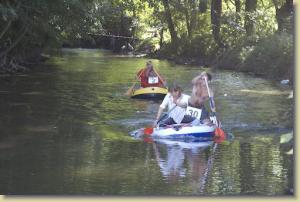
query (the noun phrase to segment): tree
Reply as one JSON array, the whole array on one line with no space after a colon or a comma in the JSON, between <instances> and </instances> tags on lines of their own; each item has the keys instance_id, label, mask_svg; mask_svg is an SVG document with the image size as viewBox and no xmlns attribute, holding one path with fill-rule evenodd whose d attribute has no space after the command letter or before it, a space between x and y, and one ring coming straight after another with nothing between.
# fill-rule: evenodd
<instances>
[{"instance_id":1,"label":"tree","mask_svg":"<svg viewBox=\"0 0 300 202\"><path fill-rule=\"evenodd\" d=\"M233 1L235 2L235 6L236 16L236 22L239 23L241 19L240 17L241 7L241 2L242 1L238 0Z\"/></svg>"},{"instance_id":2,"label":"tree","mask_svg":"<svg viewBox=\"0 0 300 202\"><path fill-rule=\"evenodd\" d=\"M184 11L186 20L186 24L189 40L193 39L192 38L193 32L196 26L197 18L197 8L196 1L194 0L186 0L184 1L185 5Z\"/></svg>"},{"instance_id":3,"label":"tree","mask_svg":"<svg viewBox=\"0 0 300 202\"><path fill-rule=\"evenodd\" d=\"M217 43L219 47L223 47L224 46L221 40L220 35L221 18L222 8L222 0L211 0L211 17L212 33L216 43Z\"/></svg>"},{"instance_id":4,"label":"tree","mask_svg":"<svg viewBox=\"0 0 300 202\"><path fill-rule=\"evenodd\" d=\"M278 32L288 31L291 32L293 31L292 24L293 26L293 8L294 10L293 4L293 0L285 0L282 6L280 7L279 3L280 4L279 0L273 0L276 12L276 19L278 26Z\"/></svg>"},{"instance_id":5,"label":"tree","mask_svg":"<svg viewBox=\"0 0 300 202\"><path fill-rule=\"evenodd\" d=\"M253 35L255 32L255 28L254 24L255 22L253 14L256 10L257 6L257 0L246 0L245 5L245 27L244 25L247 35L249 36Z\"/></svg>"},{"instance_id":6,"label":"tree","mask_svg":"<svg viewBox=\"0 0 300 202\"><path fill-rule=\"evenodd\" d=\"M199 12L202 13L206 13L208 6L208 0L200 0L199 3Z\"/></svg>"},{"instance_id":7,"label":"tree","mask_svg":"<svg viewBox=\"0 0 300 202\"><path fill-rule=\"evenodd\" d=\"M173 22L171 13L170 9L169 0L162 0L163 6L164 6L165 16L167 21L168 27L171 37L171 41L173 45L177 46L178 41L178 37L176 32L174 22Z\"/></svg>"}]
</instances>

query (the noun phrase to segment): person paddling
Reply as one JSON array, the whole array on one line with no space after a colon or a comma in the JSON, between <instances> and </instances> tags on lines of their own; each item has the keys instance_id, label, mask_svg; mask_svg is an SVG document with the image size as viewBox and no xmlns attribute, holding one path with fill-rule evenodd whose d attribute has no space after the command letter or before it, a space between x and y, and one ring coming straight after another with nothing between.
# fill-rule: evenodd
<instances>
[{"instance_id":1,"label":"person paddling","mask_svg":"<svg viewBox=\"0 0 300 202\"><path fill-rule=\"evenodd\" d=\"M204 105L204 101L203 99L196 96L192 95L190 99L188 101L188 105L186 111L186 113L183 119L182 123L191 123L192 125L207 124L211 124L209 113L206 109Z\"/></svg>"},{"instance_id":2,"label":"person paddling","mask_svg":"<svg viewBox=\"0 0 300 202\"><path fill-rule=\"evenodd\" d=\"M214 124L218 124L218 122L216 118L216 110L214 101L213 97L214 95L212 91L208 92L208 81L211 81L212 77L210 74L204 71L199 75L195 77L192 81L193 87L192 92L192 96L199 98L203 105L208 99L210 103L211 112L212 111L210 119L212 120Z\"/></svg>"},{"instance_id":3,"label":"person paddling","mask_svg":"<svg viewBox=\"0 0 300 202\"><path fill-rule=\"evenodd\" d=\"M204 71L199 75L195 77L192 81L193 87L192 92L192 96L194 96L198 98L203 102L203 105L208 99L209 101L209 94L206 86L205 77L207 81L211 81L212 77L211 74L208 73ZM214 107L211 109L213 113L214 112L216 111L215 107ZM213 93L210 89L210 93L213 98ZM213 106L215 106L214 104Z\"/></svg>"},{"instance_id":4,"label":"person paddling","mask_svg":"<svg viewBox=\"0 0 300 202\"><path fill-rule=\"evenodd\" d=\"M169 92L165 97L162 103L159 108L158 112L156 116L156 119L152 127L156 127L158 123L157 122L162 114L166 107L168 107L169 115L167 119L162 121L159 125L163 126L168 125L177 124L181 123L185 115L186 107L187 107L190 96L187 95L182 93L183 92L182 88L179 85L175 84L170 88L169 87Z\"/></svg>"},{"instance_id":5,"label":"person paddling","mask_svg":"<svg viewBox=\"0 0 300 202\"><path fill-rule=\"evenodd\" d=\"M137 74L137 78L139 79L141 83L141 87L143 88L148 87L164 87L166 86L166 82L165 81L157 72L154 68L151 60L146 63L146 67L140 70Z\"/></svg>"}]
</instances>

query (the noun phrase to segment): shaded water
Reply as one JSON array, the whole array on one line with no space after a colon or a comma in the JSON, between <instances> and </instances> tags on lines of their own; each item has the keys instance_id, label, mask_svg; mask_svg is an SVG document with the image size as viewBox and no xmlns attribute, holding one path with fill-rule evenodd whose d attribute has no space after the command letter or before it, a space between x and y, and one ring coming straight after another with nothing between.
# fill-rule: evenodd
<instances>
[{"instance_id":1,"label":"shaded water","mask_svg":"<svg viewBox=\"0 0 300 202\"><path fill-rule=\"evenodd\" d=\"M159 141L154 143L135 140L128 135L131 131L151 124L159 106L158 102L128 99L123 94L132 84L134 73L145 64L146 59L117 56L102 50L66 49L59 55L50 59L44 67L34 73L0 78L0 194L70 194L127 195L282 195L289 194L293 188L293 156L286 153L290 148L290 144L280 144L280 135L293 132L293 120L291 113L293 101L287 98L290 90L266 80L241 73L226 71L213 72L213 84L216 104L224 130L234 135L233 140L217 145L211 142L201 143L190 143ZM153 60L154 64L169 83L177 82L184 87L185 93L190 94L191 90L190 80L202 69L196 67L175 65L166 61Z\"/></svg>"}]
</instances>

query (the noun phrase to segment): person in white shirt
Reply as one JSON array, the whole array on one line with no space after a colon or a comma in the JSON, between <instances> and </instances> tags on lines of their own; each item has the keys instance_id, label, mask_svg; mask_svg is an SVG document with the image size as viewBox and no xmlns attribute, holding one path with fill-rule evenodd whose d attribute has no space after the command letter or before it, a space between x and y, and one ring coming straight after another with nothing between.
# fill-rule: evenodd
<instances>
[{"instance_id":1,"label":"person in white shirt","mask_svg":"<svg viewBox=\"0 0 300 202\"><path fill-rule=\"evenodd\" d=\"M173 87L169 88L169 92L165 97L162 103L159 108L154 125L155 128L162 113L166 108L167 107L169 112L169 117L160 124L161 125L168 125L177 124L181 123L185 115L186 111L186 110L190 96L186 95L181 92L183 91L181 87L175 84Z\"/></svg>"}]
</instances>

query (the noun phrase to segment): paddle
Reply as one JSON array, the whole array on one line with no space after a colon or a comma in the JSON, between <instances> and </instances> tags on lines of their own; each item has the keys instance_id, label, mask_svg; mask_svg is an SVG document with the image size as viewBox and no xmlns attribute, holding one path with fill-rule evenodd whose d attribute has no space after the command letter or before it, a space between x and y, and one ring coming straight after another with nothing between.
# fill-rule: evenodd
<instances>
[{"instance_id":1,"label":"paddle","mask_svg":"<svg viewBox=\"0 0 300 202\"><path fill-rule=\"evenodd\" d=\"M173 111L176 107L177 105L173 106L168 112L169 113L167 113L162 116L161 117L157 122L157 124L160 122L169 115L171 111ZM144 134L147 135L151 135L153 132L153 127L149 127L144 129Z\"/></svg>"},{"instance_id":2,"label":"paddle","mask_svg":"<svg viewBox=\"0 0 300 202\"><path fill-rule=\"evenodd\" d=\"M126 91L125 95L130 96L132 93L135 86L138 81L135 81L131 87ZM138 79L139 79L144 70L143 70L141 71L140 71L139 75L135 78Z\"/></svg>"},{"instance_id":3,"label":"paddle","mask_svg":"<svg viewBox=\"0 0 300 202\"><path fill-rule=\"evenodd\" d=\"M203 193L204 188L207 181L207 179L210 173L211 169L213 165L214 157L216 150L218 146L218 144L214 144L212 153L209 158L207 164L207 168L206 166L205 172L200 179L200 193Z\"/></svg>"},{"instance_id":4,"label":"paddle","mask_svg":"<svg viewBox=\"0 0 300 202\"><path fill-rule=\"evenodd\" d=\"M225 132L220 128L221 126L221 124L219 120L217 119L215 110L213 111L214 107L215 109L215 106L213 98L210 93L209 87L208 84L207 79L208 78L204 77L208 93L210 101L210 105L211 109L212 110L214 114L215 115L211 118L213 118L213 122L215 123L217 127L215 131L215 136L219 138L224 140L226 135L225 136Z\"/></svg>"},{"instance_id":5,"label":"paddle","mask_svg":"<svg viewBox=\"0 0 300 202\"><path fill-rule=\"evenodd\" d=\"M159 78L162 82L164 81L155 69L154 67L153 70L155 73ZM167 87L165 86L167 85L163 84L164 87Z\"/></svg>"},{"instance_id":6,"label":"paddle","mask_svg":"<svg viewBox=\"0 0 300 202\"><path fill-rule=\"evenodd\" d=\"M125 95L130 96L132 93L135 86L137 82L138 81L134 82L132 86L126 91Z\"/></svg>"}]
</instances>

